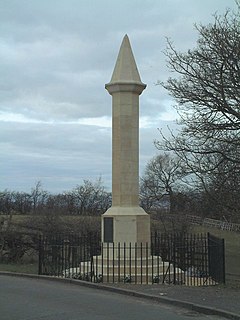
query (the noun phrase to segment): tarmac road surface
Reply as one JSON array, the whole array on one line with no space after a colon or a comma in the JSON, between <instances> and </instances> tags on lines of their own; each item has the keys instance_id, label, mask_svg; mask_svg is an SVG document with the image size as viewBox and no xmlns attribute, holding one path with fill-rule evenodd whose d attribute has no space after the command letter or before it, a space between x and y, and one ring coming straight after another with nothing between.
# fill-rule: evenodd
<instances>
[{"instance_id":1,"label":"tarmac road surface","mask_svg":"<svg viewBox=\"0 0 240 320\"><path fill-rule=\"evenodd\" d=\"M209 320L224 319L217 316L209 315L202 315L195 312L164 305L141 299L101 290L89 288L68 283L55 282L46 280L22 278L7 276L0 276L0 319L3 320L111 320L192 320Z\"/></svg>"}]
</instances>

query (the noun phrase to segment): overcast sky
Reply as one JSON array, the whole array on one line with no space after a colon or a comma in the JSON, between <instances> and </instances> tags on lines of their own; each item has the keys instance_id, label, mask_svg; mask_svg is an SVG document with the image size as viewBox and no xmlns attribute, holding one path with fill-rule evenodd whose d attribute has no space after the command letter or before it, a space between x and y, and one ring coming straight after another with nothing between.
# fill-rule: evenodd
<instances>
[{"instance_id":1,"label":"overcast sky","mask_svg":"<svg viewBox=\"0 0 240 320\"><path fill-rule=\"evenodd\" d=\"M0 190L30 191L37 181L41 181L44 189L54 193L70 190L86 179L96 180L101 176L105 186L111 189L111 97L104 87L110 80L123 36L128 33L142 81L147 84L147 88L140 97L140 169L142 174L145 163L157 153L152 140L160 138L157 128L164 128L168 125L173 126L176 115L173 108L174 103L162 87L155 85L158 80L166 80L169 75L163 53L166 46L166 37L171 39L177 49L184 51L195 46L198 32L194 29L194 23L207 24L214 20L212 15L216 12L223 13L226 8L235 8L235 0L9 0L0 0Z\"/></svg>"}]
</instances>

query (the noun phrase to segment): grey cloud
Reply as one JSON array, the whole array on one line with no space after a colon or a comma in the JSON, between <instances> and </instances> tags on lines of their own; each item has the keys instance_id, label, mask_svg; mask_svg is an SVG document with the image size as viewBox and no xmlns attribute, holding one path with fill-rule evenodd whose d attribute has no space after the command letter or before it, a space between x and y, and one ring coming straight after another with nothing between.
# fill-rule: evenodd
<instances>
[{"instance_id":1,"label":"grey cloud","mask_svg":"<svg viewBox=\"0 0 240 320\"><path fill-rule=\"evenodd\" d=\"M28 181L31 180L33 185L36 179L44 181L53 179L62 191L65 187L59 183L68 177L72 184L80 184L83 178L96 178L101 175L109 180L109 176L111 164L111 135L108 129L101 130L97 127L92 126L74 125L37 125L15 124L5 123L1 128L1 135L0 148L6 151L0 155L1 172L0 189L7 188L8 181L15 178L14 186L20 184L19 177L26 176Z\"/></svg>"},{"instance_id":2,"label":"grey cloud","mask_svg":"<svg viewBox=\"0 0 240 320\"><path fill-rule=\"evenodd\" d=\"M223 12L226 6L234 7L234 1L224 0L171 0L165 1L147 0L143 1L135 0L80 0L34 0L9 0L0 2L0 113L19 114L36 123L1 122L0 132L1 162L0 190L6 187L25 189L39 179L46 183L46 187L52 190L63 189L73 186L83 177L95 177L101 173L110 186L111 140L110 129L69 123L78 119L107 116L111 116L111 98L105 90L104 85L110 80L121 41L125 33L129 34L130 39L142 79L148 86L140 98L140 115L147 118L152 127L141 129L141 171L146 162L156 151L152 142L157 136L157 127L161 127L164 114L171 112L174 103L164 90L154 84L159 80L166 80L169 75L163 53L166 45L165 37L170 37L178 50L187 50L195 45L197 32L193 28L194 23L207 23L212 20L212 14L216 11ZM54 123L37 123L41 121Z\"/></svg>"}]
</instances>

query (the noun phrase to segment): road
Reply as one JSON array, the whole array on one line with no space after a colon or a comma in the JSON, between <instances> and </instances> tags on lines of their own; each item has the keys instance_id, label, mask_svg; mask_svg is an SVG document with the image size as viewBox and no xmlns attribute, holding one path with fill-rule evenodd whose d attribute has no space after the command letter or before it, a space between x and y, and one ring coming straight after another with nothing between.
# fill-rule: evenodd
<instances>
[{"instance_id":1,"label":"road","mask_svg":"<svg viewBox=\"0 0 240 320\"><path fill-rule=\"evenodd\" d=\"M163 305L146 300L100 290L75 285L68 283L63 283L37 279L22 278L7 276L0 276L0 319L3 320L121 320L167 320L189 320L192 318L195 320L209 320L224 319L216 316L201 315L194 312Z\"/></svg>"}]
</instances>

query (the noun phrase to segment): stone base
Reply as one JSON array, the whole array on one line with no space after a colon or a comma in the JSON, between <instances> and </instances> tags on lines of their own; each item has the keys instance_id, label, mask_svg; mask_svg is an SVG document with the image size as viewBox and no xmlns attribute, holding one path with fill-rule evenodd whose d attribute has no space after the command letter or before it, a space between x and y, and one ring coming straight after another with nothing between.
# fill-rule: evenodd
<instances>
[{"instance_id":1,"label":"stone base","mask_svg":"<svg viewBox=\"0 0 240 320\"><path fill-rule=\"evenodd\" d=\"M91 276L95 282L111 283L126 282L140 284L145 284L169 282L173 279L173 275L178 274L179 277L184 277L184 272L180 269L176 267L174 271L173 264L163 263L159 256L154 256L144 257L129 259L115 259L106 258L102 256L94 256L91 264L88 262L82 262L77 270L83 274L91 274Z\"/></svg>"},{"instance_id":2,"label":"stone base","mask_svg":"<svg viewBox=\"0 0 240 320\"><path fill-rule=\"evenodd\" d=\"M192 277L179 268L174 268L172 264L162 262L160 256L151 256L147 259L142 258L129 260L130 259L122 260L116 260L106 259L101 256L94 256L92 262L90 261L83 262L77 267L64 270L63 276L65 277L94 282L109 283L121 283L144 284L160 283L171 284L178 284L188 286L213 286L219 284L210 277Z\"/></svg>"},{"instance_id":3,"label":"stone base","mask_svg":"<svg viewBox=\"0 0 240 320\"><path fill-rule=\"evenodd\" d=\"M127 260L140 259L142 256L142 259L146 259L146 258L150 259L151 253L151 244L147 243L116 243L118 244L112 243L102 243L102 255L103 259L109 260L111 259L116 261L117 260L124 260L129 259Z\"/></svg>"},{"instance_id":4,"label":"stone base","mask_svg":"<svg viewBox=\"0 0 240 320\"><path fill-rule=\"evenodd\" d=\"M130 243L134 244L147 243L150 245L150 217L142 208L138 207L111 207L106 213L102 215L102 242L106 242L106 237L105 239L106 230L104 230L104 218L112 218L112 230L112 236L108 242L115 243Z\"/></svg>"}]
</instances>

